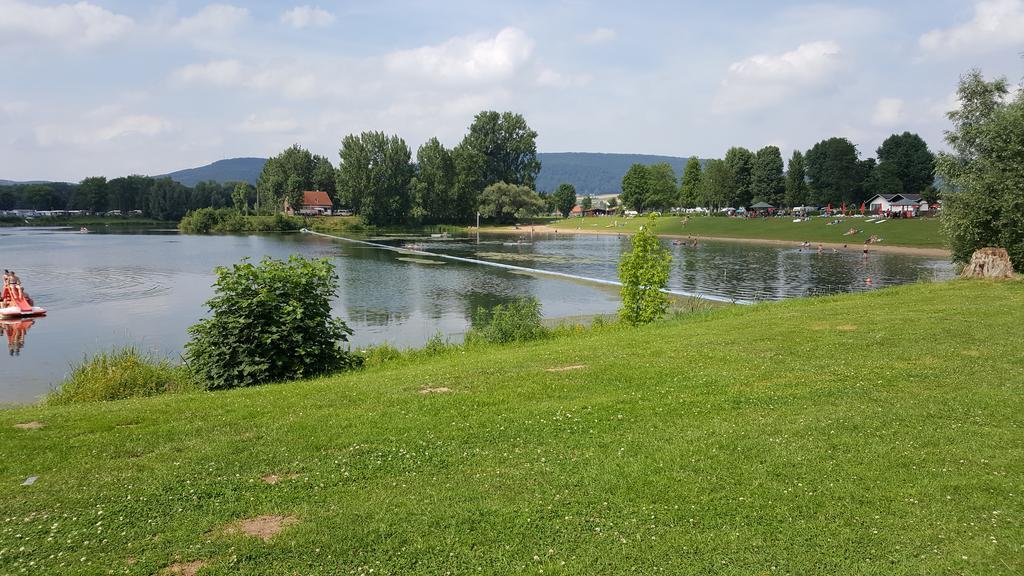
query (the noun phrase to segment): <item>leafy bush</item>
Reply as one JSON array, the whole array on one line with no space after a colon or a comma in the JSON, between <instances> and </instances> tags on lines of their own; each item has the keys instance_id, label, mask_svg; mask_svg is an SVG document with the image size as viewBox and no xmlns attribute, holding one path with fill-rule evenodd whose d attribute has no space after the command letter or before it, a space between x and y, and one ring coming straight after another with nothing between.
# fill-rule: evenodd
<instances>
[{"instance_id":1,"label":"leafy bush","mask_svg":"<svg viewBox=\"0 0 1024 576\"><path fill-rule=\"evenodd\" d=\"M541 306L539 301L532 297L522 297L503 305L497 305L490 309L478 308L472 319L473 327L466 335L467 342L481 341L491 343L505 343L527 341L545 337L549 331L541 324Z\"/></svg>"},{"instance_id":2,"label":"leafy bush","mask_svg":"<svg viewBox=\"0 0 1024 576\"><path fill-rule=\"evenodd\" d=\"M637 234L631 239L632 250L623 254L619 267L619 275L622 283L620 316L625 322L635 325L648 323L660 318L664 315L668 307L668 297L661 291L666 287L669 277L671 255L660 243L657 237L651 230L653 218L650 225L641 226Z\"/></svg>"},{"instance_id":3,"label":"leafy bush","mask_svg":"<svg viewBox=\"0 0 1024 576\"><path fill-rule=\"evenodd\" d=\"M279 213L272 216L246 216L237 210L230 208L203 208L187 213L177 225L182 232L194 234L252 232L293 231L301 229L305 222L301 217L284 215Z\"/></svg>"},{"instance_id":4,"label":"leafy bush","mask_svg":"<svg viewBox=\"0 0 1024 576\"><path fill-rule=\"evenodd\" d=\"M186 347L189 364L199 381L208 389L228 388L312 376L357 366L362 359L341 347L352 332L342 320L332 317L330 303L337 289L338 280L333 267L327 260L308 260L293 254L287 262L266 258L258 266L244 260L230 268L217 267L216 294L207 304L213 315L188 328L193 337Z\"/></svg>"},{"instance_id":5,"label":"leafy bush","mask_svg":"<svg viewBox=\"0 0 1024 576\"><path fill-rule=\"evenodd\" d=\"M167 359L157 359L141 354L135 347L126 347L98 354L73 367L70 375L58 390L51 392L46 399L47 404L65 404L123 399L131 397L149 396L192 388L188 372L184 367L172 365Z\"/></svg>"}]
</instances>

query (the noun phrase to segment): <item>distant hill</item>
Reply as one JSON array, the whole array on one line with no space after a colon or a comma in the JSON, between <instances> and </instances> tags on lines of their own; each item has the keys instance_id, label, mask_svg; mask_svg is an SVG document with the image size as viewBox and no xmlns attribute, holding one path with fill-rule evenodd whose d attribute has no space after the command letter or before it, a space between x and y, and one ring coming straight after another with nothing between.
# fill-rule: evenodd
<instances>
[{"instance_id":1,"label":"distant hill","mask_svg":"<svg viewBox=\"0 0 1024 576\"><path fill-rule=\"evenodd\" d=\"M566 152L568 153L538 153L538 158L543 165L536 184L537 191L553 192L561 183L569 183L574 185L579 195L593 195L616 194L621 193L621 180L633 163L650 164L667 162L674 168L677 178L681 177L687 158L668 156L633 154L589 153Z\"/></svg>"},{"instance_id":2,"label":"distant hill","mask_svg":"<svg viewBox=\"0 0 1024 576\"><path fill-rule=\"evenodd\" d=\"M573 184L580 195L616 194L620 192L622 177L633 163L651 164L661 162L668 162L676 172L677 176L681 176L687 158L666 156L631 154L571 153L539 153L538 157L543 166L537 180L537 190L553 192L563 181ZM221 182L243 181L254 185L266 160L262 158L232 158L218 161L205 166L177 171L164 175L187 186L194 186L197 182L210 180Z\"/></svg>"},{"instance_id":3,"label":"distant hill","mask_svg":"<svg viewBox=\"0 0 1024 576\"><path fill-rule=\"evenodd\" d=\"M168 177L186 186L191 187L202 181L214 181L222 183L229 182L246 182L254 186L266 161L265 158L246 157L220 160L205 166L180 170L156 177Z\"/></svg>"}]
</instances>

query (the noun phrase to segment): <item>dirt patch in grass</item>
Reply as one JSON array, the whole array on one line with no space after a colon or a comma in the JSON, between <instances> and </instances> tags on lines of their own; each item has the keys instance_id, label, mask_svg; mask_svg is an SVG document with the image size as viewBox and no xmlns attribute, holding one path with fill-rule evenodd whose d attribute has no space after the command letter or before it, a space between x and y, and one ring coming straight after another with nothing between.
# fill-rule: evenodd
<instances>
[{"instance_id":1,"label":"dirt patch in grass","mask_svg":"<svg viewBox=\"0 0 1024 576\"><path fill-rule=\"evenodd\" d=\"M587 368L587 365L569 365L571 366L557 367L548 368L544 371L549 372L562 372L567 371L578 370Z\"/></svg>"},{"instance_id":2,"label":"dirt patch in grass","mask_svg":"<svg viewBox=\"0 0 1024 576\"><path fill-rule=\"evenodd\" d=\"M227 526L223 533L232 535L241 533L247 536L255 537L259 538L265 542L271 539L287 526L297 523L298 519L293 516L265 515L252 518L240 520Z\"/></svg>"},{"instance_id":3,"label":"dirt patch in grass","mask_svg":"<svg viewBox=\"0 0 1024 576\"><path fill-rule=\"evenodd\" d=\"M423 388L419 390L420 394L447 393L451 391L448 387L426 387L428 388Z\"/></svg>"},{"instance_id":4,"label":"dirt patch in grass","mask_svg":"<svg viewBox=\"0 0 1024 576\"><path fill-rule=\"evenodd\" d=\"M199 570L206 566L206 562L202 560L197 560L186 563L176 563L169 566L160 572L161 575L170 576L195 576Z\"/></svg>"},{"instance_id":5,"label":"dirt patch in grass","mask_svg":"<svg viewBox=\"0 0 1024 576\"><path fill-rule=\"evenodd\" d=\"M29 421L31 422L20 423L14 424L14 428L24 430L37 430L42 428L46 425L39 421Z\"/></svg>"},{"instance_id":6,"label":"dirt patch in grass","mask_svg":"<svg viewBox=\"0 0 1024 576\"><path fill-rule=\"evenodd\" d=\"M837 325L836 329L843 332L850 332L855 331L859 328L855 325L849 324L844 324L842 325Z\"/></svg>"}]
</instances>

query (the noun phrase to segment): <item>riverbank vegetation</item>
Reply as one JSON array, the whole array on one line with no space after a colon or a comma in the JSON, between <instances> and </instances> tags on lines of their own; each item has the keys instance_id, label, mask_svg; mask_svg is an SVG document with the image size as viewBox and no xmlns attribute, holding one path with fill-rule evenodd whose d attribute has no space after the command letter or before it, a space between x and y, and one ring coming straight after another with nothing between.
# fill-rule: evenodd
<instances>
[{"instance_id":1,"label":"riverbank vegetation","mask_svg":"<svg viewBox=\"0 0 1024 576\"><path fill-rule=\"evenodd\" d=\"M181 392L196 389L187 366L174 364L167 359L145 354L135 347L126 347L97 354L72 367L71 372L59 388L46 396L45 403L49 405L59 405L106 401Z\"/></svg>"},{"instance_id":2,"label":"riverbank vegetation","mask_svg":"<svg viewBox=\"0 0 1024 576\"><path fill-rule=\"evenodd\" d=\"M25 407L0 413L0 572L154 574L174 564L197 563L212 573L433 574L447 571L505 573L528 570L556 574L651 572L820 573L1018 573L1024 564L1017 542L1024 461L1022 382L1024 283L957 281L744 307L729 307L639 327L588 331L576 336L446 353L318 379L215 393L190 393L79 406ZM893 354L894 342L912 354Z\"/></svg>"},{"instance_id":3,"label":"riverbank vegetation","mask_svg":"<svg viewBox=\"0 0 1024 576\"><path fill-rule=\"evenodd\" d=\"M232 208L202 208L186 214L178 224L178 229L185 233L194 234L221 233L244 233L282 231L296 231L302 229L306 223L302 217L290 216L280 213L262 216L254 215L245 215L239 210Z\"/></svg>"},{"instance_id":4,"label":"riverbank vegetation","mask_svg":"<svg viewBox=\"0 0 1024 576\"><path fill-rule=\"evenodd\" d=\"M945 248L945 240L940 228L940 218L884 219L882 224L871 218L830 218L818 217L796 222L791 218L738 218L692 215L672 215L658 218L652 225L653 231L660 235L769 240L800 242L844 244L860 247L873 235L881 239L880 246L900 246L920 248ZM629 218L604 216L560 220L547 224L557 229L568 230L577 229L605 233L633 233L648 223L646 218ZM851 229L856 230L854 234L846 235Z\"/></svg>"}]
</instances>

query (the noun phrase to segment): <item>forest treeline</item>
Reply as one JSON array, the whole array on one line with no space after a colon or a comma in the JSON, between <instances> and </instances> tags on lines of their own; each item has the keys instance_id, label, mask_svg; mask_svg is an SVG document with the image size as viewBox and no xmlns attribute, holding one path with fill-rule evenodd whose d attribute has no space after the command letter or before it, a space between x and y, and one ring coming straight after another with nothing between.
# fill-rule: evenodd
<instances>
[{"instance_id":1,"label":"forest treeline","mask_svg":"<svg viewBox=\"0 0 1024 576\"><path fill-rule=\"evenodd\" d=\"M835 137L820 141L806 152L795 151L785 167L779 147L766 146L755 152L741 147L730 148L722 159L700 161L694 157L690 158L678 180L671 165L664 163L648 165L634 163L623 177L620 199L623 205L638 211L665 210L673 207L718 209L725 207L747 207L759 202L766 202L777 207L848 205L856 206L878 194L921 194L931 202L939 196L935 186L935 156L920 136L909 132L889 136L877 150L877 158L860 159L856 146L845 138Z\"/></svg>"}]
</instances>

